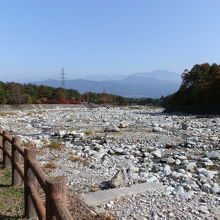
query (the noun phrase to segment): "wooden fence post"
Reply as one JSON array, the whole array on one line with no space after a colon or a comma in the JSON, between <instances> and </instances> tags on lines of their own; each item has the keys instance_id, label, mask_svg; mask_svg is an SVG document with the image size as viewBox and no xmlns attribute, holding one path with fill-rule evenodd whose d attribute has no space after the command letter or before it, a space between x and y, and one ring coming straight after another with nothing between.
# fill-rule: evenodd
<instances>
[{"instance_id":1,"label":"wooden fence post","mask_svg":"<svg viewBox=\"0 0 220 220\"><path fill-rule=\"evenodd\" d=\"M53 206L53 202L52 202L54 198L59 198L64 204L66 201L66 194L67 190L66 183L66 177L64 176L59 176L57 177L50 177L46 182L47 186L46 201L46 219L49 220L53 220L57 219L55 215L54 207Z\"/></svg>"},{"instance_id":2,"label":"wooden fence post","mask_svg":"<svg viewBox=\"0 0 220 220\"><path fill-rule=\"evenodd\" d=\"M30 218L34 218L37 216L33 202L30 195L29 185L35 185L36 183L36 179L31 169L29 161L36 161L36 151L31 149L24 149L24 192L25 210L25 217Z\"/></svg>"},{"instance_id":3,"label":"wooden fence post","mask_svg":"<svg viewBox=\"0 0 220 220\"><path fill-rule=\"evenodd\" d=\"M20 163L21 161L21 156L17 150L16 149L15 145L20 146L20 138L18 137L13 137L12 140L12 185L22 184L21 183L22 179L19 174L17 170L16 171L15 162Z\"/></svg>"},{"instance_id":4,"label":"wooden fence post","mask_svg":"<svg viewBox=\"0 0 220 220\"><path fill-rule=\"evenodd\" d=\"M7 154L4 152L5 150L9 152L10 154L11 150L11 144L7 141L6 136L9 137L10 137L10 133L7 131L3 131L3 150L4 148L3 153L3 164L4 168L9 168L11 165L11 161Z\"/></svg>"},{"instance_id":5,"label":"wooden fence post","mask_svg":"<svg viewBox=\"0 0 220 220\"><path fill-rule=\"evenodd\" d=\"M1 144L2 148L3 148L3 144L4 146L3 142L4 144L3 135L3 129L0 128L1 140ZM2 158L4 158L4 150L2 149L2 154Z\"/></svg>"}]
</instances>

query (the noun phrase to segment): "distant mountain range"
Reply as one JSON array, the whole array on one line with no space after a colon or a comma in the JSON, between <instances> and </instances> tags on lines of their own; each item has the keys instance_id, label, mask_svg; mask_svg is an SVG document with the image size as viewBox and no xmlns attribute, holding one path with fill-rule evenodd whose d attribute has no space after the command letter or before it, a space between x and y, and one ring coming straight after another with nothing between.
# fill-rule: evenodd
<instances>
[{"instance_id":1,"label":"distant mountain range","mask_svg":"<svg viewBox=\"0 0 220 220\"><path fill-rule=\"evenodd\" d=\"M157 70L152 72L129 74L131 75L117 75L111 76L99 75L89 76L81 79L67 80L65 82L65 89L75 89L82 93L90 91L91 92L101 93L104 91L108 93L119 95L126 97L146 97L157 98L171 94L178 90L181 82L181 78L179 74L165 70ZM49 79L49 80L35 82L31 82L32 84L41 85L45 85L55 87L60 87L60 81L58 80Z\"/></svg>"}]
</instances>

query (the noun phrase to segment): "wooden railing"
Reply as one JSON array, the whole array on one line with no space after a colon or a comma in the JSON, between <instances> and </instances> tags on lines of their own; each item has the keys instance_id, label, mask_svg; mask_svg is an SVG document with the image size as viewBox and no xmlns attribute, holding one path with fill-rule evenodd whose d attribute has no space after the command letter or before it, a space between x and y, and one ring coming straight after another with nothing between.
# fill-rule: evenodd
<instances>
[{"instance_id":1,"label":"wooden railing","mask_svg":"<svg viewBox=\"0 0 220 220\"><path fill-rule=\"evenodd\" d=\"M25 212L24 214L26 218L33 218L37 217L41 220L72 220L73 218L70 212L67 207L66 202L66 194L67 190L66 181L66 177L62 176L56 177L50 177L44 173L41 167L37 164L36 159L36 149L26 149L22 147L21 142L19 137L12 137L8 131L4 131L0 128L0 136L2 136L2 143L0 143L0 147L3 152L3 164L4 168L12 167L12 185L21 184L22 180L24 184L24 202ZM37 185L40 185L45 195L45 202L44 202L40 193L39 192Z\"/></svg>"}]
</instances>

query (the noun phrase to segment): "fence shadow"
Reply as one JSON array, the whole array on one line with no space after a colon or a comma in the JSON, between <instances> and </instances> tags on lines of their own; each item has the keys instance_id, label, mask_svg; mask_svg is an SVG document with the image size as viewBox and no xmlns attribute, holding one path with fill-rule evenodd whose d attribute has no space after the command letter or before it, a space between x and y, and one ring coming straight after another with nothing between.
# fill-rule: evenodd
<instances>
[{"instance_id":1,"label":"fence shadow","mask_svg":"<svg viewBox=\"0 0 220 220\"><path fill-rule=\"evenodd\" d=\"M11 215L5 215L1 213L1 209L0 211L0 220L14 220L24 218L24 216L20 215L13 215L15 216ZM2 180L0 180L0 192L2 188L2 190L6 190L6 189L11 187L13 185L11 184L2 184ZM3 166L3 162L0 158L0 172L4 169Z\"/></svg>"},{"instance_id":2,"label":"fence shadow","mask_svg":"<svg viewBox=\"0 0 220 220\"><path fill-rule=\"evenodd\" d=\"M0 188L7 188L12 186L12 184L1 184L0 182Z\"/></svg>"},{"instance_id":3,"label":"fence shadow","mask_svg":"<svg viewBox=\"0 0 220 220\"><path fill-rule=\"evenodd\" d=\"M7 188L13 185L12 184L2 184L0 179L0 188ZM2 171L4 168L3 168L3 161L2 160L0 160L0 171ZM0 216L1 217L1 216ZM1 218L0 218L1 219Z\"/></svg>"},{"instance_id":4,"label":"fence shadow","mask_svg":"<svg viewBox=\"0 0 220 220\"><path fill-rule=\"evenodd\" d=\"M1 215L1 212L0 214L0 220L15 220L22 219L25 217L23 216L11 216L5 215Z\"/></svg>"}]
</instances>

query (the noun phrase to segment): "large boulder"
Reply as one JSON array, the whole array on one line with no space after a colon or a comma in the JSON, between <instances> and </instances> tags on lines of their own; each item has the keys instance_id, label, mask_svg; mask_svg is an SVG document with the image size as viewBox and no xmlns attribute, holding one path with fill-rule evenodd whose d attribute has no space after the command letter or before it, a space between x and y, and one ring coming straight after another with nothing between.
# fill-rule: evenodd
<instances>
[{"instance_id":1,"label":"large boulder","mask_svg":"<svg viewBox=\"0 0 220 220\"><path fill-rule=\"evenodd\" d=\"M119 132L120 130L116 125L112 124L111 124L103 130L105 131L103 132Z\"/></svg>"},{"instance_id":2,"label":"large boulder","mask_svg":"<svg viewBox=\"0 0 220 220\"><path fill-rule=\"evenodd\" d=\"M109 186L112 188L123 187L128 186L129 182L129 178L127 173L126 170L122 169L118 171L109 182Z\"/></svg>"}]
</instances>

